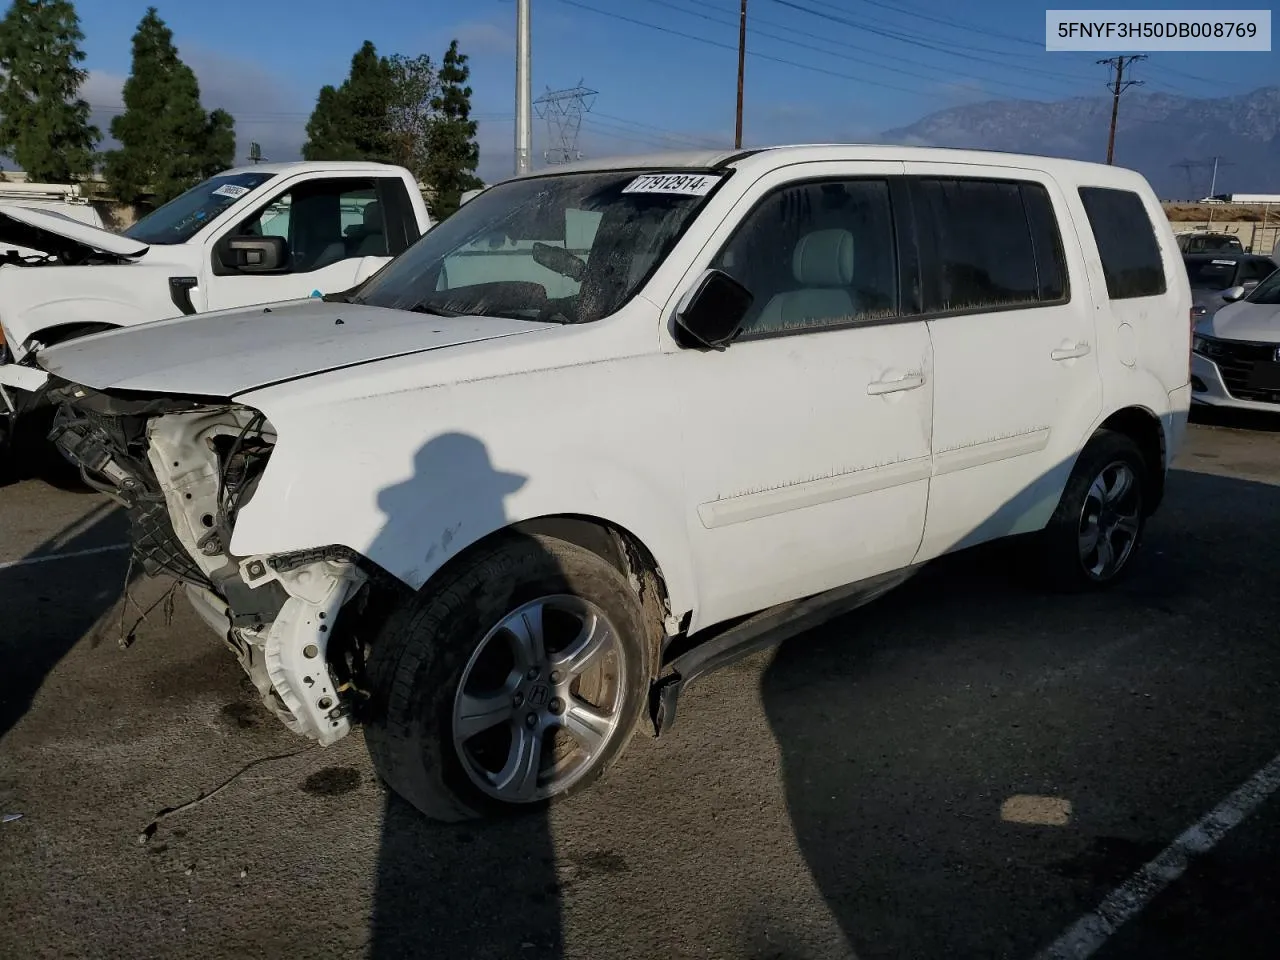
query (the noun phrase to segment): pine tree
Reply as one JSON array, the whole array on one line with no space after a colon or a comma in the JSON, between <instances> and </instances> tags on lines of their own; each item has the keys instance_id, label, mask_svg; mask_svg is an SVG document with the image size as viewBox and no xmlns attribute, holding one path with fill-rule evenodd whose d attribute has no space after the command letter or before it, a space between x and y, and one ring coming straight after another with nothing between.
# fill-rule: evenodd
<instances>
[{"instance_id":1,"label":"pine tree","mask_svg":"<svg viewBox=\"0 0 1280 960\"><path fill-rule=\"evenodd\" d=\"M6 154L35 181L68 182L93 170L93 151L101 133L88 122L89 105L77 95L87 73L78 66L85 56L79 45L84 39L73 4L67 0L14 0L0 24L0 151Z\"/></svg>"},{"instance_id":2,"label":"pine tree","mask_svg":"<svg viewBox=\"0 0 1280 960\"><path fill-rule=\"evenodd\" d=\"M390 113L397 97L392 67L387 59L379 56L373 43L366 41L352 58L349 75L340 87L325 86L320 91L316 106L307 125L308 138L302 152L306 160L362 160L386 162L392 158L392 143Z\"/></svg>"},{"instance_id":3,"label":"pine tree","mask_svg":"<svg viewBox=\"0 0 1280 960\"><path fill-rule=\"evenodd\" d=\"M104 173L111 189L120 200L137 203L149 195L155 203L164 203L211 174L232 165L235 150L234 119L223 109L207 115L201 104L196 74L178 57L171 32L152 7L147 10L134 35L132 69L123 91L125 111L111 122L111 133L122 147L107 154Z\"/></svg>"},{"instance_id":4,"label":"pine tree","mask_svg":"<svg viewBox=\"0 0 1280 960\"><path fill-rule=\"evenodd\" d=\"M433 116L429 124L427 140L427 156L422 180L433 193L432 211L437 219L443 219L458 210L463 192L483 186L475 175L479 157L478 146L475 141L477 123L470 119L472 89L467 84L470 74L467 55L458 52L458 41L454 40L445 54L438 74L439 90L432 102Z\"/></svg>"}]
</instances>

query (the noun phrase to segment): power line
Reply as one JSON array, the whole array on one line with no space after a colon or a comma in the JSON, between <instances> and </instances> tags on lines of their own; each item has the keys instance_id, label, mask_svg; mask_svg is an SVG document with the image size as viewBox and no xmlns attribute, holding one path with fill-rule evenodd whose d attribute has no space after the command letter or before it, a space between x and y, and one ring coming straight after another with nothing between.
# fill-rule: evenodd
<instances>
[{"instance_id":1,"label":"power line","mask_svg":"<svg viewBox=\"0 0 1280 960\"><path fill-rule=\"evenodd\" d=\"M853 81L862 84L918 95L923 94L927 95L935 92L875 80L754 51L748 49L747 56L782 64L811 72ZM559 2L604 16L722 49L737 52L737 46L673 29L595 7L577 0L559 0Z\"/></svg>"},{"instance_id":2,"label":"power line","mask_svg":"<svg viewBox=\"0 0 1280 960\"><path fill-rule=\"evenodd\" d=\"M566 163L582 158L578 146L578 137L584 114L590 111L598 91L586 88L581 81L576 87L557 91L548 90L543 96L533 102L534 109L538 109L539 116L547 121L548 147L543 158L550 164Z\"/></svg>"},{"instance_id":3,"label":"power line","mask_svg":"<svg viewBox=\"0 0 1280 960\"><path fill-rule=\"evenodd\" d=\"M877 70L895 73L919 80L932 79L914 70L909 70L893 64L905 62L874 49L842 41L834 41L829 38L772 21L753 16L746 29L754 35L847 61L865 65L867 57L889 59L889 64L871 63ZM1015 89L1021 92L1029 90L1058 96L1062 91L1030 86L1024 82L1015 84L990 77L922 64L917 61L907 60L919 69L926 69L937 73L940 79L963 78L977 80L990 85ZM679 6L669 0L644 0L649 3L666 8L722 26L738 26L737 21L715 17ZM840 51L834 51L772 33L752 24L774 27L819 42L839 47ZM689 0L705 7L713 7L704 0ZM858 51L864 55L856 58L847 51ZM1018 70L1022 68L1009 67Z\"/></svg>"}]
</instances>

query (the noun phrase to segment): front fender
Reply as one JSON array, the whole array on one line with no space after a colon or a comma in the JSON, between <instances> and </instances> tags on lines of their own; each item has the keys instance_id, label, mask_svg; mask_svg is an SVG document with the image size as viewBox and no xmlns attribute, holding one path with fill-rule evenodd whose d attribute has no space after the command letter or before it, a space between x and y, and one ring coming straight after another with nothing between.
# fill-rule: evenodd
<instances>
[{"instance_id":1,"label":"front fender","mask_svg":"<svg viewBox=\"0 0 1280 960\"><path fill-rule=\"evenodd\" d=\"M515 413L504 430L491 429L484 443L476 435L482 431L452 428L423 432L413 429L413 404L399 416L384 410L383 423L366 423L362 436L340 422L350 416L352 428L360 421L349 409L327 408L322 414L264 410L278 435L277 446L251 500L240 509L230 546L236 556L261 556L339 544L361 553L414 589L419 589L450 559L488 535L522 521L565 514L594 517L624 528L642 542L660 566L674 612L694 608L696 593L683 507L683 475L680 466L645 458L660 441L658 427L640 425L626 435L627 443L593 446L590 432L577 432L569 422L556 429L524 430Z\"/></svg>"}]
</instances>

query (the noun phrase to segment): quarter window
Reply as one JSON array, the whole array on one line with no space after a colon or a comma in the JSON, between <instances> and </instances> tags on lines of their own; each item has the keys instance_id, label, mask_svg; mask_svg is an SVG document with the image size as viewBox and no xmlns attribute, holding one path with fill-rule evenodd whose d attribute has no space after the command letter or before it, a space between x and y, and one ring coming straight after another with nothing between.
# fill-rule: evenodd
<instances>
[{"instance_id":1,"label":"quarter window","mask_svg":"<svg viewBox=\"0 0 1280 960\"><path fill-rule=\"evenodd\" d=\"M745 219L713 264L749 289L755 298L743 325L743 338L798 332L898 316L897 259L888 184L882 180L816 181L789 185L769 194Z\"/></svg>"},{"instance_id":2,"label":"quarter window","mask_svg":"<svg viewBox=\"0 0 1280 960\"><path fill-rule=\"evenodd\" d=\"M1109 295L1113 300L1155 296L1165 293L1167 286L1162 257L1151 220L1140 196L1133 192L1111 188L1081 187L1079 191L1101 259Z\"/></svg>"}]
</instances>

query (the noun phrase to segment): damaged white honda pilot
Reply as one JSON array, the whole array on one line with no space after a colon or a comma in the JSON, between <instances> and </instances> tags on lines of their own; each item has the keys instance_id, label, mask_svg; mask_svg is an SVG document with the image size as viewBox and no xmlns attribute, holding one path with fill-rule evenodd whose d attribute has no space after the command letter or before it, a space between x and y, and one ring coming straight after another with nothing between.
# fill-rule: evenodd
<instances>
[{"instance_id":1,"label":"damaged white honda pilot","mask_svg":"<svg viewBox=\"0 0 1280 960\"><path fill-rule=\"evenodd\" d=\"M704 672L885 592L931 559L985 541L1025 534L1050 579L1066 588L1109 585L1128 570L1184 432L1189 395L1190 293L1174 237L1146 181L1113 167L1031 157L881 146L811 146L577 164L489 187L369 280L342 295L179 318L87 337L41 353L58 417L51 437L89 482L124 505L133 523L135 556L149 572L177 577L202 616L233 650L272 711L294 731L328 745L362 725L380 776L427 815L452 820L531 808L589 785L617 757L646 712L659 730L672 722L678 692Z\"/></svg>"}]
</instances>

